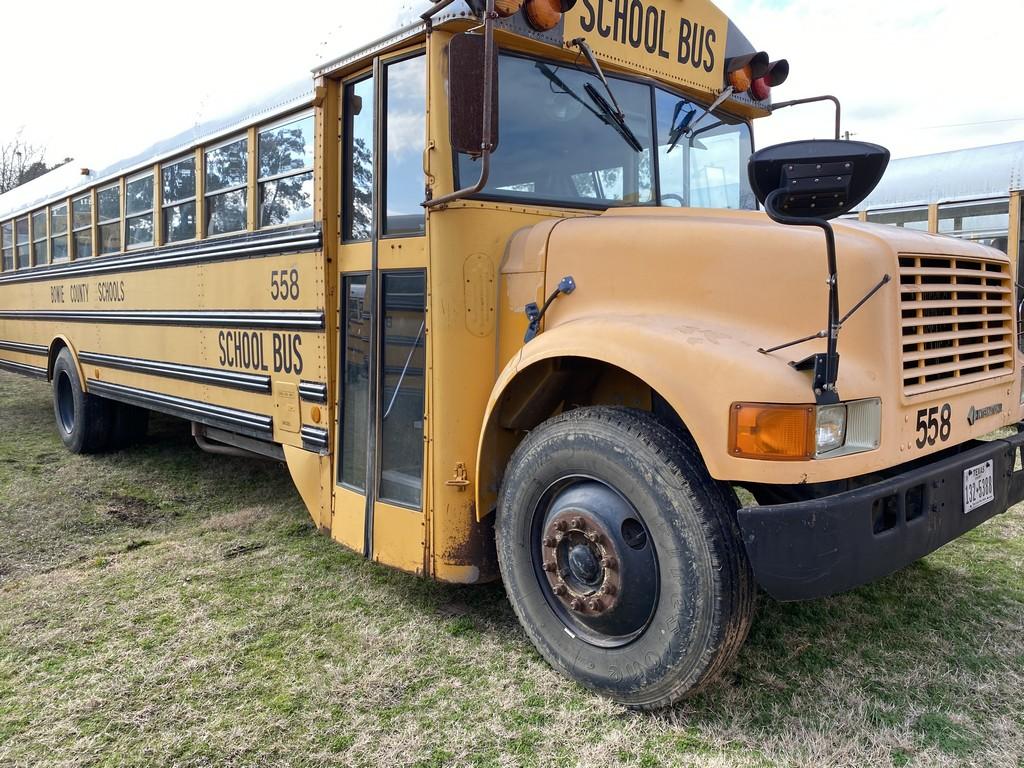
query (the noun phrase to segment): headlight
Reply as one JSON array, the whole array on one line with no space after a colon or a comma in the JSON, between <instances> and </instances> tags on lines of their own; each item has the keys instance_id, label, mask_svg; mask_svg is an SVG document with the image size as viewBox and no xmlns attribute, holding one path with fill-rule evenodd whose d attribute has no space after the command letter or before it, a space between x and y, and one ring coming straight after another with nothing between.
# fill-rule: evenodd
<instances>
[{"instance_id":1,"label":"headlight","mask_svg":"<svg viewBox=\"0 0 1024 768\"><path fill-rule=\"evenodd\" d=\"M880 443L881 411L880 400L878 398L828 406L739 403L732 405L729 432L729 449L732 456L764 460L795 461L842 456L877 449Z\"/></svg>"},{"instance_id":2,"label":"headlight","mask_svg":"<svg viewBox=\"0 0 1024 768\"><path fill-rule=\"evenodd\" d=\"M816 455L827 453L842 447L845 443L847 419L847 409L845 405L819 406L816 410Z\"/></svg>"}]
</instances>

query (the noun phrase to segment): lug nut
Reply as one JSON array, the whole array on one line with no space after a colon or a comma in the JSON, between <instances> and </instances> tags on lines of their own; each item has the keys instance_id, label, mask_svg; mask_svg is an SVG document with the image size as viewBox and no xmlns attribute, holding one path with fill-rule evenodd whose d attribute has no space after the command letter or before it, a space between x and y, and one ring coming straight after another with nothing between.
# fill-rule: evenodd
<instances>
[{"instance_id":1,"label":"lug nut","mask_svg":"<svg viewBox=\"0 0 1024 768\"><path fill-rule=\"evenodd\" d=\"M578 517L573 518L571 522L572 527L576 529L582 530L586 528L586 521L582 517L576 516Z\"/></svg>"},{"instance_id":2,"label":"lug nut","mask_svg":"<svg viewBox=\"0 0 1024 768\"><path fill-rule=\"evenodd\" d=\"M556 539L552 537L546 537L543 542L543 546L546 548L552 548L556 547L557 543Z\"/></svg>"},{"instance_id":3,"label":"lug nut","mask_svg":"<svg viewBox=\"0 0 1024 768\"><path fill-rule=\"evenodd\" d=\"M600 534L594 531L589 531L585 533L585 538L589 541L593 543L599 542L602 538Z\"/></svg>"},{"instance_id":4,"label":"lug nut","mask_svg":"<svg viewBox=\"0 0 1024 768\"><path fill-rule=\"evenodd\" d=\"M617 566L617 563L614 557L606 556L601 558L600 562L601 566L607 569L611 570L615 570Z\"/></svg>"},{"instance_id":5,"label":"lug nut","mask_svg":"<svg viewBox=\"0 0 1024 768\"><path fill-rule=\"evenodd\" d=\"M601 601L597 599L591 599L587 604L588 609L592 611L598 612L603 609L603 605Z\"/></svg>"},{"instance_id":6,"label":"lug nut","mask_svg":"<svg viewBox=\"0 0 1024 768\"><path fill-rule=\"evenodd\" d=\"M558 568L554 562L544 562L542 567L544 571L550 573L554 572Z\"/></svg>"},{"instance_id":7,"label":"lug nut","mask_svg":"<svg viewBox=\"0 0 1024 768\"><path fill-rule=\"evenodd\" d=\"M611 584L604 584L599 591L601 595L609 596L610 597L615 595L617 590L615 586Z\"/></svg>"},{"instance_id":8,"label":"lug nut","mask_svg":"<svg viewBox=\"0 0 1024 768\"><path fill-rule=\"evenodd\" d=\"M571 609L578 612L582 610L583 606L583 602L578 598L573 598L570 603Z\"/></svg>"},{"instance_id":9,"label":"lug nut","mask_svg":"<svg viewBox=\"0 0 1024 768\"><path fill-rule=\"evenodd\" d=\"M563 585L558 585L553 588L554 594L558 596L564 596L567 592L567 588Z\"/></svg>"},{"instance_id":10,"label":"lug nut","mask_svg":"<svg viewBox=\"0 0 1024 768\"><path fill-rule=\"evenodd\" d=\"M567 524L564 520L560 520L555 523L555 527L556 531L561 532L565 532L567 528Z\"/></svg>"}]
</instances>

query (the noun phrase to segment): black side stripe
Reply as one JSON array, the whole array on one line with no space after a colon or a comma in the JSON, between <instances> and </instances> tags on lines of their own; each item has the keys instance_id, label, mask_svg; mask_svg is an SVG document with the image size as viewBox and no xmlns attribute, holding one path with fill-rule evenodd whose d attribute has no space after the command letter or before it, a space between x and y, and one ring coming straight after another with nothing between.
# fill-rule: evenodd
<instances>
[{"instance_id":1,"label":"black side stripe","mask_svg":"<svg viewBox=\"0 0 1024 768\"><path fill-rule=\"evenodd\" d=\"M36 378L47 379L47 369L42 367L33 366L0 359L0 369Z\"/></svg>"},{"instance_id":2,"label":"black side stripe","mask_svg":"<svg viewBox=\"0 0 1024 768\"><path fill-rule=\"evenodd\" d=\"M79 358L82 362L111 368L189 381L252 392L269 394L271 390L271 380L269 375L258 375L206 367L194 366L144 359L81 351Z\"/></svg>"},{"instance_id":3,"label":"black side stripe","mask_svg":"<svg viewBox=\"0 0 1024 768\"><path fill-rule=\"evenodd\" d=\"M48 350L47 346L22 343L4 340L0 340L0 349L41 356L48 356Z\"/></svg>"},{"instance_id":4,"label":"black side stripe","mask_svg":"<svg viewBox=\"0 0 1024 768\"><path fill-rule=\"evenodd\" d=\"M303 425L301 428L301 433L303 448L323 453L327 451L328 445L328 433L326 429Z\"/></svg>"},{"instance_id":5,"label":"black side stripe","mask_svg":"<svg viewBox=\"0 0 1024 768\"><path fill-rule=\"evenodd\" d=\"M102 274L174 267L202 262L261 257L320 250L322 246L322 233L317 225L304 225L297 229L271 233L246 233L241 236L176 246L168 246L123 254L97 257L86 261L55 265L47 265L8 274L0 275L0 284L63 279Z\"/></svg>"},{"instance_id":6,"label":"black side stripe","mask_svg":"<svg viewBox=\"0 0 1024 768\"><path fill-rule=\"evenodd\" d=\"M48 310L0 310L0 319L98 323L123 323L127 324L196 327L245 328L295 330L322 330L324 326L324 315L322 311L247 311L225 310L217 311L193 310L104 310L82 311Z\"/></svg>"},{"instance_id":7,"label":"black side stripe","mask_svg":"<svg viewBox=\"0 0 1024 768\"><path fill-rule=\"evenodd\" d=\"M89 379L88 386L90 393L176 416L226 430L266 440L273 440L273 424L272 417L247 411L239 410L122 385Z\"/></svg>"},{"instance_id":8,"label":"black side stripe","mask_svg":"<svg viewBox=\"0 0 1024 768\"><path fill-rule=\"evenodd\" d=\"M321 403L326 404L327 400L327 385L324 383L304 381L300 381L299 386L299 394L302 401L314 403Z\"/></svg>"}]
</instances>

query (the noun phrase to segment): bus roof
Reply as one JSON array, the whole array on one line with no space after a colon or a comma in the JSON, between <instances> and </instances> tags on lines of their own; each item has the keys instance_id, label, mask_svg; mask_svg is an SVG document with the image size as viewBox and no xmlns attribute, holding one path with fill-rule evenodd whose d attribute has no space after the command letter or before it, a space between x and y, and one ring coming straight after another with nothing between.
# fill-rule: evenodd
<instances>
[{"instance_id":1,"label":"bus roof","mask_svg":"<svg viewBox=\"0 0 1024 768\"><path fill-rule=\"evenodd\" d=\"M209 119L166 139L157 142L141 152L109 162L97 168L89 164L88 158L77 158L38 178L17 187L0 196L0 219L23 212L56 198L71 195L79 189L85 189L133 170L141 170L163 159L168 159L199 144L211 142L235 133L256 122L262 122L302 107L313 100L313 82L311 78L305 78L278 90L268 97L221 116ZM88 174L81 172L87 168Z\"/></svg>"},{"instance_id":2,"label":"bus roof","mask_svg":"<svg viewBox=\"0 0 1024 768\"><path fill-rule=\"evenodd\" d=\"M1024 141L1022 141L893 160L880 184L861 206L860 210L877 210L1000 197L1006 197L1010 192L1024 188Z\"/></svg>"}]
</instances>

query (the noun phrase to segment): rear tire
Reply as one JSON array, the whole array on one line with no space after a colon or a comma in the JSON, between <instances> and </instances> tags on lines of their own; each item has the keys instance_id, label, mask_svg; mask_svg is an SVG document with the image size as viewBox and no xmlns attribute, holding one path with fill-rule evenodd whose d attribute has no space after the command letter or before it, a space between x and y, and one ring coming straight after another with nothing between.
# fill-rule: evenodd
<instances>
[{"instance_id":1,"label":"rear tire","mask_svg":"<svg viewBox=\"0 0 1024 768\"><path fill-rule=\"evenodd\" d=\"M72 354L68 348L63 348L58 355L54 364L52 384L54 409L58 432L66 448L74 453L84 454L100 452L108 447L111 435L112 417L111 403L104 399L84 392Z\"/></svg>"},{"instance_id":2,"label":"rear tire","mask_svg":"<svg viewBox=\"0 0 1024 768\"><path fill-rule=\"evenodd\" d=\"M551 665L587 688L637 710L665 707L709 684L735 658L746 637L753 617L755 590L752 573L735 521L736 499L730 488L711 479L694 445L646 412L589 406L557 416L532 431L514 453L502 485L496 527L499 562L508 597L530 639Z\"/></svg>"}]
</instances>

